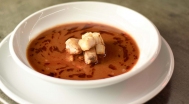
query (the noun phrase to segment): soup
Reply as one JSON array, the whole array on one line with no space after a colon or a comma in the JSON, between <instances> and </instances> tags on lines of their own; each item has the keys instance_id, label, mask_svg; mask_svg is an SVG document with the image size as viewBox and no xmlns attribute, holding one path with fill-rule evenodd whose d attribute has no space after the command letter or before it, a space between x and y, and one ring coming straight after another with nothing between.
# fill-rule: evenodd
<instances>
[{"instance_id":1,"label":"soup","mask_svg":"<svg viewBox=\"0 0 189 104\"><path fill-rule=\"evenodd\" d=\"M125 32L114 27L103 24L97 23L71 23L69 24L65 24L54 27L47 30L41 33L29 43L27 50L27 57L30 64L35 70L41 73L49 76L63 79L76 80L89 80L102 79L116 76L130 71L137 61L139 56L139 50L137 45L133 39ZM73 57L66 51L66 47L65 43L67 39L73 38L80 39L82 35L87 32L99 32L104 40L105 48L105 54L101 55L97 55L98 57L98 62L91 64L85 64L83 57L83 51L81 54L73 55Z\"/></svg>"}]
</instances>

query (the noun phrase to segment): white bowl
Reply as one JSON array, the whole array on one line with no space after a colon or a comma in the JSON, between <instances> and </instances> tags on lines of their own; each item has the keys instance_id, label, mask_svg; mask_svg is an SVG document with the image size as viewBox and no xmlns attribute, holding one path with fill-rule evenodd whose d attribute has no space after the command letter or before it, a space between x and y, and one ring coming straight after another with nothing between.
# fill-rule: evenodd
<instances>
[{"instance_id":1,"label":"white bowl","mask_svg":"<svg viewBox=\"0 0 189 104\"><path fill-rule=\"evenodd\" d=\"M46 8L36 12L29 16L17 25L12 34L10 40L10 51L13 58L18 65L23 69L37 77L47 81L65 86L76 88L92 88L101 87L117 83L127 79L137 74L143 70L151 64L157 56L159 52L161 45L160 36L158 31L154 25L146 18L140 14L130 9L118 5L100 2L72 2L68 3L61 4ZM112 26L116 27L127 32L133 37L136 42L138 46L140 51L140 55L137 64L129 72L113 77L104 79L96 80L81 81L61 79L50 77L42 74L36 71L32 68L27 60L26 51L29 41L37 36L41 32L49 28L56 26L60 24L68 23L81 22L85 22L87 21L98 22Z\"/></svg>"}]
</instances>

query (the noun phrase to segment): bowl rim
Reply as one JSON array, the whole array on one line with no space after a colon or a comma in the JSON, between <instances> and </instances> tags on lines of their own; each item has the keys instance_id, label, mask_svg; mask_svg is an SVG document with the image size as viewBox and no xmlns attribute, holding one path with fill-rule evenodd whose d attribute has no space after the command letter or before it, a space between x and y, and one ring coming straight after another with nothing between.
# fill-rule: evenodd
<instances>
[{"instance_id":1,"label":"bowl rim","mask_svg":"<svg viewBox=\"0 0 189 104\"><path fill-rule=\"evenodd\" d=\"M62 84L70 85L74 86L77 85L81 86L90 85L102 84L103 85L104 83L112 81L117 83L127 79L137 74L145 69L155 60L159 53L161 46L161 39L160 34L158 30L154 24L147 18L138 12L124 6L119 5L105 2L93 1L78 1L74 2L68 2L51 6L37 11L28 16L19 23L15 28L12 33L11 38L10 36L9 46L10 52L13 57L14 61L23 69L32 74L45 80L46 80L57 83ZM26 21L30 18L43 11L48 10L52 8L54 8L67 5L79 4L82 3L94 3L113 6L119 7L130 10L131 11L136 13L146 19L153 27L156 31L158 39L158 45L155 51L151 57L147 60L145 64L140 68L135 71L133 71L128 74L122 74L112 77L103 79L91 80L73 80L61 79L48 76L40 73L34 70L23 63L20 60L14 51L13 42L15 35L17 29ZM154 58L153 59L153 60L150 59Z\"/></svg>"}]
</instances>

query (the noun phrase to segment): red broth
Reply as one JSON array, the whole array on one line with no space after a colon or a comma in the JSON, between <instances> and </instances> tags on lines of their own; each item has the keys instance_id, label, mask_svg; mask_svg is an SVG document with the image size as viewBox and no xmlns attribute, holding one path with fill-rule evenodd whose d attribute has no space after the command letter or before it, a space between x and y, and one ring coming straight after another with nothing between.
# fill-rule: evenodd
<instances>
[{"instance_id":1,"label":"red broth","mask_svg":"<svg viewBox=\"0 0 189 104\"><path fill-rule=\"evenodd\" d=\"M76 80L91 80L107 78L116 76L127 72L131 70L138 60L139 54L139 50L137 45L135 41L125 32L114 27L98 23L71 23L69 24L65 24L58 26L54 27L43 32L30 42L27 49L27 57L30 64L35 70L43 74L53 77L65 79ZM80 39L82 34L87 32L99 32L101 35L104 41L106 49L106 55L98 55L98 64L93 64L87 65L83 60L83 54L78 55L74 55L74 61L68 61L69 55L65 49L65 41L69 38L76 38Z\"/></svg>"}]
</instances>

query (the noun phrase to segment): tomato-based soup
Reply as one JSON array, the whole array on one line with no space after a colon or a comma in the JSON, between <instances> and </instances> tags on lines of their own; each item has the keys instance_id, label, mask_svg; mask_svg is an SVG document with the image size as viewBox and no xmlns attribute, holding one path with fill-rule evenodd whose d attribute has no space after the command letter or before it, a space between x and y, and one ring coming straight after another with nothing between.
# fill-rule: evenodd
<instances>
[{"instance_id":1,"label":"tomato-based soup","mask_svg":"<svg viewBox=\"0 0 189 104\"><path fill-rule=\"evenodd\" d=\"M27 51L27 57L30 64L35 70L43 74L53 77L65 79L76 80L89 80L102 79L116 76L130 71L137 61L139 56L139 50L137 45L133 39L125 32L114 27L98 23L72 23L68 24L65 24L54 27L45 31L40 34L30 42ZM92 64L85 64L83 57L83 53L74 56L72 61L69 60L70 55L65 49L65 41L70 38L76 38L81 39L82 34L87 32L99 32L104 40L106 55L98 55L98 63Z\"/></svg>"}]
</instances>

